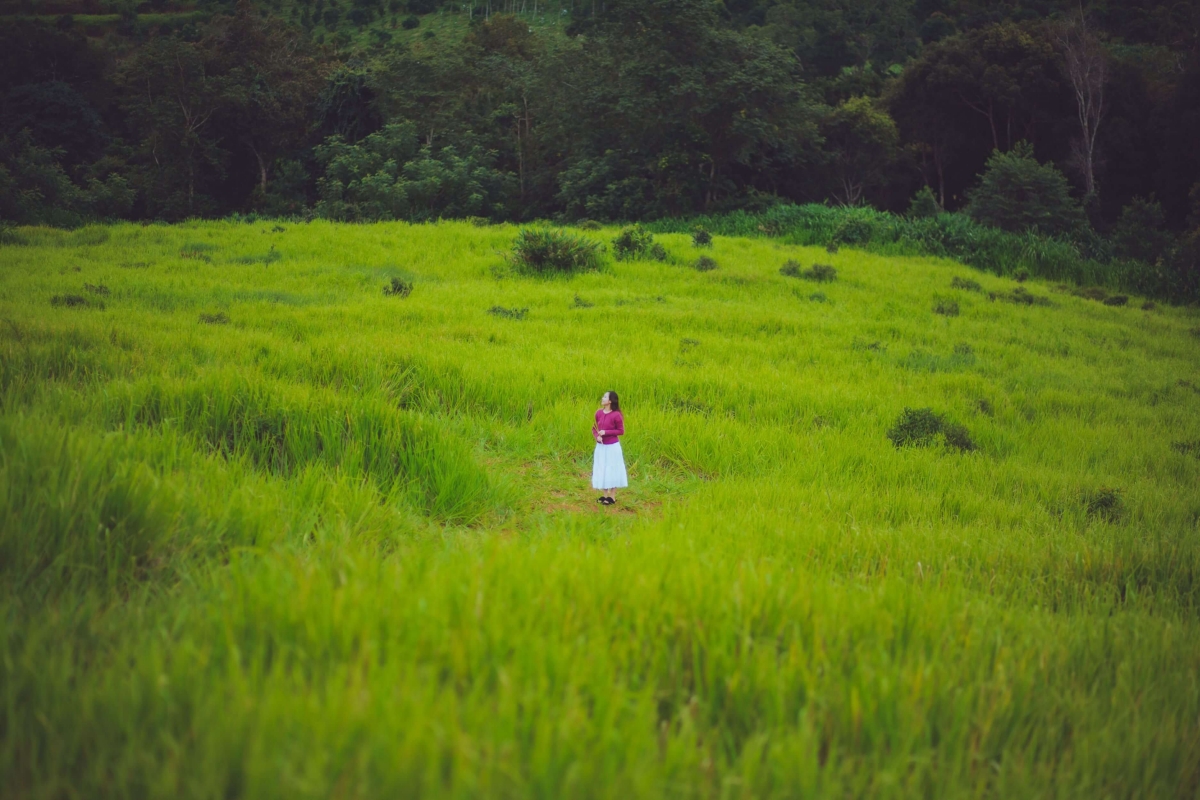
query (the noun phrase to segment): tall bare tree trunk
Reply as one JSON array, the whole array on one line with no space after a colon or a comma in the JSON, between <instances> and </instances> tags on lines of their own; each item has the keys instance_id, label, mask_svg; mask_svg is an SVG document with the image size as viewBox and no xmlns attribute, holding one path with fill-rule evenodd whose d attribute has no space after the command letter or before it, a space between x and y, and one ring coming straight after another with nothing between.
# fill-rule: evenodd
<instances>
[{"instance_id":1,"label":"tall bare tree trunk","mask_svg":"<svg viewBox=\"0 0 1200 800\"><path fill-rule=\"evenodd\" d=\"M1095 196L1097 192L1095 173L1097 132L1104 114L1104 91L1107 78L1107 57L1103 46L1081 12L1058 26L1055 31L1055 41L1063 56L1067 73L1076 102L1080 136L1073 144L1073 159L1083 178L1087 195Z\"/></svg>"}]
</instances>

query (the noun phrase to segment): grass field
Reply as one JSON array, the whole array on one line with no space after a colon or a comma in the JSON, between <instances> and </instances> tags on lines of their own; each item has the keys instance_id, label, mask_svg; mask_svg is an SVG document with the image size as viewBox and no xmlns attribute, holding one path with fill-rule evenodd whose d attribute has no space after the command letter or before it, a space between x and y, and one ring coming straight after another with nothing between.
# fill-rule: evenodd
<instances>
[{"instance_id":1,"label":"grass field","mask_svg":"<svg viewBox=\"0 0 1200 800\"><path fill-rule=\"evenodd\" d=\"M945 261L877 256L723 237L701 252L683 235L660 235L671 261L612 262L605 271L552 280L524 277L503 266L513 227L212 223L19 230L0 250L0 786L3 797L965 797L1196 798L1200 793L1200 319L1192 309L1111 307L1035 282L1018 284ZM632 487L608 510L589 487L591 416L604 390L621 393ZM887 434L905 408L928 408L966 429L977 448L893 446ZM779 274L786 259L834 266L837 280L821 284ZM409 297L383 294L393 277L413 284ZM689 266L703 252L719 265L704 273Z\"/></svg>"}]
</instances>

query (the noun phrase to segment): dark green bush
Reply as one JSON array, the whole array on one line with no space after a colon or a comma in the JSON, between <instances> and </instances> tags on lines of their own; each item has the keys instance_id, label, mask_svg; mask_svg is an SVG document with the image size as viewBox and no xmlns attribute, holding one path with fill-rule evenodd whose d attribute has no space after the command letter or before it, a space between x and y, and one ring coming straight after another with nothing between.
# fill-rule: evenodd
<instances>
[{"instance_id":1,"label":"dark green bush","mask_svg":"<svg viewBox=\"0 0 1200 800\"><path fill-rule=\"evenodd\" d=\"M602 225L598 221L587 219L577 222L577 227L583 230L588 230L593 231L602 229Z\"/></svg>"},{"instance_id":2,"label":"dark green bush","mask_svg":"<svg viewBox=\"0 0 1200 800\"><path fill-rule=\"evenodd\" d=\"M528 307L516 308L508 308L496 305L490 308L487 312L493 315L504 318L516 320L521 320L525 319L529 311Z\"/></svg>"},{"instance_id":3,"label":"dark green bush","mask_svg":"<svg viewBox=\"0 0 1200 800\"><path fill-rule=\"evenodd\" d=\"M55 307L72 308L90 308L98 310L104 310L105 306L103 302L98 300L90 300L83 296L72 294L66 294L64 295L56 295L51 298L51 305Z\"/></svg>"},{"instance_id":4,"label":"dark green bush","mask_svg":"<svg viewBox=\"0 0 1200 800\"><path fill-rule=\"evenodd\" d=\"M701 272L705 272L714 270L718 268L718 264L713 258L706 256L701 256L692 263L693 268Z\"/></svg>"},{"instance_id":5,"label":"dark green bush","mask_svg":"<svg viewBox=\"0 0 1200 800\"><path fill-rule=\"evenodd\" d=\"M108 296L110 292L109 288L103 284L96 284L84 283L84 289L93 294L101 296Z\"/></svg>"},{"instance_id":6,"label":"dark green bush","mask_svg":"<svg viewBox=\"0 0 1200 800\"><path fill-rule=\"evenodd\" d=\"M1010 292L989 292L988 297L991 301L999 300L1020 305L1050 307L1054 305L1052 301L1048 298L1030 293L1023 287L1018 287Z\"/></svg>"},{"instance_id":7,"label":"dark green bush","mask_svg":"<svg viewBox=\"0 0 1200 800\"><path fill-rule=\"evenodd\" d=\"M924 219L937 216L942 210L930 186L924 186L912 197L907 214L910 219Z\"/></svg>"},{"instance_id":8,"label":"dark green bush","mask_svg":"<svg viewBox=\"0 0 1200 800\"><path fill-rule=\"evenodd\" d=\"M783 264L779 271L781 275L789 277L801 277L802 268L799 262L790 259Z\"/></svg>"},{"instance_id":9,"label":"dark green bush","mask_svg":"<svg viewBox=\"0 0 1200 800\"><path fill-rule=\"evenodd\" d=\"M585 237L550 229L521 229L516 237L509 260L516 269L536 274L560 274L601 269L602 263L602 245Z\"/></svg>"},{"instance_id":10,"label":"dark green bush","mask_svg":"<svg viewBox=\"0 0 1200 800\"><path fill-rule=\"evenodd\" d=\"M955 276L951 282L951 288L959 289L968 291L981 292L983 287L976 281Z\"/></svg>"},{"instance_id":11,"label":"dark green bush","mask_svg":"<svg viewBox=\"0 0 1200 800\"><path fill-rule=\"evenodd\" d=\"M418 28L420 25L420 19L415 15L410 14L403 19L400 26L405 30L412 30Z\"/></svg>"},{"instance_id":12,"label":"dark green bush","mask_svg":"<svg viewBox=\"0 0 1200 800\"><path fill-rule=\"evenodd\" d=\"M1123 306L1127 305L1129 298L1124 295L1114 295L1107 298L1103 302L1104 304L1110 306Z\"/></svg>"},{"instance_id":13,"label":"dark green bush","mask_svg":"<svg viewBox=\"0 0 1200 800\"><path fill-rule=\"evenodd\" d=\"M594 304L584 299L577 294L574 297L573 307L578 308L590 308L594 306Z\"/></svg>"},{"instance_id":14,"label":"dark green bush","mask_svg":"<svg viewBox=\"0 0 1200 800\"><path fill-rule=\"evenodd\" d=\"M413 284L398 277L392 277L389 284L382 289L384 294L390 296L397 296L403 298L408 297L411 293L413 289Z\"/></svg>"},{"instance_id":15,"label":"dark green bush","mask_svg":"<svg viewBox=\"0 0 1200 800\"><path fill-rule=\"evenodd\" d=\"M633 226L622 229L618 236L613 239L613 252L617 260L622 261L643 258L651 258L657 260L665 260L665 250L661 250L662 259L653 250L655 244L652 234L640 226Z\"/></svg>"},{"instance_id":16,"label":"dark green bush","mask_svg":"<svg viewBox=\"0 0 1200 800\"><path fill-rule=\"evenodd\" d=\"M1040 165L1034 157L1032 148L1027 142L1020 142L1008 152L995 151L989 159L979 185L968 192L967 215L980 223L1012 232L1035 230L1048 235L1076 235L1087 226L1084 211L1070 193L1070 187L1066 177L1051 165Z\"/></svg>"},{"instance_id":17,"label":"dark green bush","mask_svg":"<svg viewBox=\"0 0 1200 800\"><path fill-rule=\"evenodd\" d=\"M1107 522L1115 522L1124 516L1125 512L1121 489L1116 488L1103 487L1093 491L1088 491L1083 494L1083 500L1088 517L1100 519Z\"/></svg>"},{"instance_id":18,"label":"dark green bush","mask_svg":"<svg viewBox=\"0 0 1200 800\"><path fill-rule=\"evenodd\" d=\"M933 308L933 312L940 315L953 317L959 315L960 310L957 302L950 300L937 300Z\"/></svg>"},{"instance_id":19,"label":"dark green bush","mask_svg":"<svg viewBox=\"0 0 1200 800\"><path fill-rule=\"evenodd\" d=\"M829 265L819 264L814 264L810 269L803 272L800 277L807 280L818 282L831 282L836 280L837 272L835 268Z\"/></svg>"},{"instance_id":20,"label":"dark green bush","mask_svg":"<svg viewBox=\"0 0 1200 800\"><path fill-rule=\"evenodd\" d=\"M697 227L692 234L693 245L697 247L711 247L713 243L712 235L704 227Z\"/></svg>"},{"instance_id":21,"label":"dark green bush","mask_svg":"<svg viewBox=\"0 0 1200 800\"><path fill-rule=\"evenodd\" d=\"M965 427L946 420L929 408L914 409L905 408L887 435L896 448L911 446L930 446L940 439L948 447L963 452L975 451L976 446Z\"/></svg>"}]
</instances>

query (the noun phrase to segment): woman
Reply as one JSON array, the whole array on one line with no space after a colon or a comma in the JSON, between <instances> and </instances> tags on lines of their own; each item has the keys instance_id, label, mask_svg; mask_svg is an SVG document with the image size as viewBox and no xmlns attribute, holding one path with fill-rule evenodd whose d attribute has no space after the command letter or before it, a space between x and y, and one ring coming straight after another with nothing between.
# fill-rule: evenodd
<instances>
[{"instance_id":1,"label":"woman","mask_svg":"<svg viewBox=\"0 0 1200 800\"><path fill-rule=\"evenodd\" d=\"M609 391L602 396L601 408L597 410L592 432L597 444L595 448L592 481L593 487L604 492L597 500L603 505L615 505L615 489L627 487L627 476L619 437L624 434L624 425L617 392Z\"/></svg>"}]
</instances>

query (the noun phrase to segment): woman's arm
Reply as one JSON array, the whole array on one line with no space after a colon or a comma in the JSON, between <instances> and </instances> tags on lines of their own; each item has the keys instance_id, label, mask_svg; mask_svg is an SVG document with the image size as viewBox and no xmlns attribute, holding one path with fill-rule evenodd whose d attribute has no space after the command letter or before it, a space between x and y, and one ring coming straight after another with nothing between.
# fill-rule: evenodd
<instances>
[{"instance_id":1,"label":"woman's arm","mask_svg":"<svg viewBox=\"0 0 1200 800\"><path fill-rule=\"evenodd\" d=\"M615 427L608 429L604 432L608 435L612 435L621 436L625 433L623 421L623 416L619 412L612 416L615 416Z\"/></svg>"}]
</instances>

